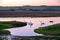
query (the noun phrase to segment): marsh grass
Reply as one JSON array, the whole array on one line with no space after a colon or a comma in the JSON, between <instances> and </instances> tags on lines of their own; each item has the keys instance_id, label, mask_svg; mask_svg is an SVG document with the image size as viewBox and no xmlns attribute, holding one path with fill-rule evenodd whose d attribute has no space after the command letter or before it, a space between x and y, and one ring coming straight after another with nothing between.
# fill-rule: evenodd
<instances>
[{"instance_id":1,"label":"marsh grass","mask_svg":"<svg viewBox=\"0 0 60 40\"><path fill-rule=\"evenodd\" d=\"M10 28L19 27L26 26L28 24L26 22L22 22L12 21L1 21L0 24L0 29L5 29Z\"/></svg>"},{"instance_id":2,"label":"marsh grass","mask_svg":"<svg viewBox=\"0 0 60 40\"><path fill-rule=\"evenodd\" d=\"M60 23L52 25L49 26L43 27L41 27L39 28L34 30L36 33L48 35L60 35Z\"/></svg>"}]
</instances>

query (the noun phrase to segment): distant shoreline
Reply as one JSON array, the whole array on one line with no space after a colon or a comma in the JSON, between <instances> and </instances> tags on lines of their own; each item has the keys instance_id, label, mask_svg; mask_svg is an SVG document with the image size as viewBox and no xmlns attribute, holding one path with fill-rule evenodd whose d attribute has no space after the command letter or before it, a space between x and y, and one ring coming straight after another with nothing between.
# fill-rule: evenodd
<instances>
[{"instance_id":1,"label":"distant shoreline","mask_svg":"<svg viewBox=\"0 0 60 40\"><path fill-rule=\"evenodd\" d=\"M34 12L24 12L12 11L2 11L4 12L0 12L0 17L60 17L60 11L46 11Z\"/></svg>"}]
</instances>

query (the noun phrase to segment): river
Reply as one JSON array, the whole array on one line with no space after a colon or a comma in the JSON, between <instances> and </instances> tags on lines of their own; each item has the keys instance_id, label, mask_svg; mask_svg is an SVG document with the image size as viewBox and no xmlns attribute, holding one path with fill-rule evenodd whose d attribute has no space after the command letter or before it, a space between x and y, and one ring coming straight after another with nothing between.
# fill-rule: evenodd
<instances>
[{"instance_id":1,"label":"river","mask_svg":"<svg viewBox=\"0 0 60 40\"><path fill-rule=\"evenodd\" d=\"M10 31L12 35L16 35L16 36L42 36L43 34L38 34L34 32L34 29L39 28L39 27L44 27L44 26L53 25L54 24L60 23L60 17L34 17L32 18L32 17L6 17L6 18L0 18L0 21L22 21L22 22L27 22L27 26L24 26L24 27L18 27L18 28L10 28L10 29L5 29ZM30 22L34 24L30 26L28 23L30 23ZM53 22L50 22L50 21L53 21ZM44 24L42 24L43 22ZM42 24L42 25L41 24Z\"/></svg>"}]
</instances>

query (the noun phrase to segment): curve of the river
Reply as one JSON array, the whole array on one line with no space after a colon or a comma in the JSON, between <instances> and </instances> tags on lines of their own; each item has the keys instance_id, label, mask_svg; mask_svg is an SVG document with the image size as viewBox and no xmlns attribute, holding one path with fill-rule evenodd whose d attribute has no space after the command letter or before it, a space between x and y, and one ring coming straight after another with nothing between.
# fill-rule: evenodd
<instances>
[{"instance_id":1,"label":"curve of the river","mask_svg":"<svg viewBox=\"0 0 60 40\"><path fill-rule=\"evenodd\" d=\"M34 29L39 28L39 27L44 27L44 26L52 25L57 23L60 23L60 17L44 17L43 18L41 17L39 18L37 17L37 18L30 18L30 17L16 17L16 18L0 18L0 21L14 21L15 19L17 21L27 22L27 26L24 26L25 27L11 28L11 29L6 29L10 31L12 35L17 35L17 36L37 36L38 35L38 36L42 36L42 34L38 34L34 32ZM33 25L30 25L28 23L30 23L30 22L33 23ZM50 22L50 21L53 21L53 23ZM43 25L42 23L44 23ZM42 24L42 25L41 25Z\"/></svg>"}]
</instances>

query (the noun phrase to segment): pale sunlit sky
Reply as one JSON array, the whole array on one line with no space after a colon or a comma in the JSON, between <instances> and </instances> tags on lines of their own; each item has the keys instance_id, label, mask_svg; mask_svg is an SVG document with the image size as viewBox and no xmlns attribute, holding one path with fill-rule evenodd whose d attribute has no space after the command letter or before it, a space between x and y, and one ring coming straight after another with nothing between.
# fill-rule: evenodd
<instances>
[{"instance_id":1,"label":"pale sunlit sky","mask_svg":"<svg viewBox=\"0 0 60 40\"><path fill-rule=\"evenodd\" d=\"M52 5L55 6L53 5L58 6L59 5L60 7L60 0L0 0L0 6L16 6L29 5L35 6L44 5Z\"/></svg>"}]
</instances>

